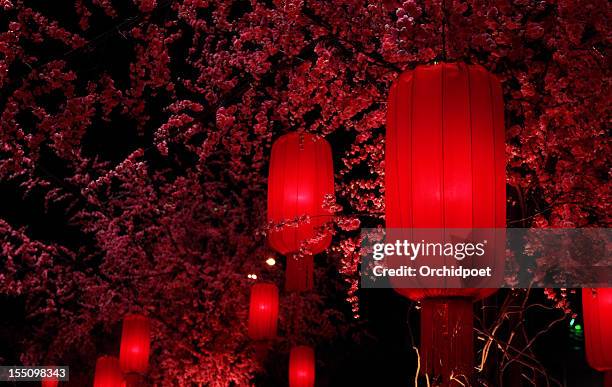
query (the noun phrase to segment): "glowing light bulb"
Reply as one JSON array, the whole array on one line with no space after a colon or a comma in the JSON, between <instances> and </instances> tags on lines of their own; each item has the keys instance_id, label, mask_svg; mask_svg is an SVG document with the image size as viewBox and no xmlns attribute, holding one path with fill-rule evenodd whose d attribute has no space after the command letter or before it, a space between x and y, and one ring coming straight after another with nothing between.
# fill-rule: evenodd
<instances>
[{"instance_id":1,"label":"glowing light bulb","mask_svg":"<svg viewBox=\"0 0 612 387\"><path fill-rule=\"evenodd\" d=\"M276 262L274 258L272 257L270 257L265 261L267 265L272 266L274 266Z\"/></svg>"}]
</instances>

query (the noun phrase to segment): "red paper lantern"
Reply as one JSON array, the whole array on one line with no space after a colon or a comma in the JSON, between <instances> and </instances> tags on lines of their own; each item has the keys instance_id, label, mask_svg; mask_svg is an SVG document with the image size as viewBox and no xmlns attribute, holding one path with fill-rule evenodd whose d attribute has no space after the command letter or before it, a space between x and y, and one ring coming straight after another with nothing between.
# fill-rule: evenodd
<instances>
[{"instance_id":1,"label":"red paper lantern","mask_svg":"<svg viewBox=\"0 0 612 387\"><path fill-rule=\"evenodd\" d=\"M94 381L94 387L122 387L123 383L123 375L119 361L116 357L108 356L104 356L97 358Z\"/></svg>"},{"instance_id":2,"label":"red paper lantern","mask_svg":"<svg viewBox=\"0 0 612 387\"><path fill-rule=\"evenodd\" d=\"M605 387L612 387L612 288L607 288L589 289L585 288L582 292L585 335L585 344L587 360L590 366L595 369L600 371L605 372Z\"/></svg>"},{"instance_id":3,"label":"red paper lantern","mask_svg":"<svg viewBox=\"0 0 612 387\"><path fill-rule=\"evenodd\" d=\"M315 357L314 350L307 346L299 346L292 348L290 353L289 372L289 387L313 387L315 383Z\"/></svg>"},{"instance_id":4,"label":"red paper lantern","mask_svg":"<svg viewBox=\"0 0 612 387\"><path fill-rule=\"evenodd\" d=\"M418 67L414 70L402 73L392 86L388 102L385 171L386 228L452 229L505 228L505 165L503 101L500 83L482 67L463 64L438 64ZM422 301L421 336L421 360L424 372L439 376L447 383L451 373L470 376L473 366L472 301L493 294L493 289L406 289L395 289L408 298Z\"/></svg>"},{"instance_id":5,"label":"red paper lantern","mask_svg":"<svg viewBox=\"0 0 612 387\"><path fill-rule=\"evenodd\" d=\"M123 323L120 351L120 362L122 370L127 373L143 373L147 371L150 348L150 323L148 318L144 316L135 314L125 316Z\"/></svg>"},{"instance_id":6,"label":"red paper lantern","mask_svg":"<svg viewBox=\"0 0 612 387\"><path fill-rule=\"evenodd\" d=\"M44 387L56 387L59 385L59 381L55 378L46 378L41 381L41 386Z\"/></svg>"},{"instance_id":7,"label":"red paper lantern","mask_svg":"<svg viewBox=\"0 0 612 387\"><path fill-rule=\"evenodd\" d=\"M273 283L258 283L253 285L251 289L248 328L249 337L254 340L264 340L276 338L279 305L278 288Z\"/></svg>"},{"instance_id":8,"label":"red paper lantern","mask_svg":"<svg viewBox=\"0 0 612 387\"><path fill-rule=\"evenodd\" d=\"M278 138L272 148L268 181L268 221L275 224L288 223L271 229L268 234L268 240L271 247L283 255L290 255L298 252L305 242L310 254L316 254L325 250L331 242L331 234L321 228L331 220L331 214L324 208L325 196L334 194L333 166L331 148L327 141L307 133L289 133ZM312 288L312 279L299 283L294 283L293 278L287 276L287 289L306 290ZM296 223L296 219L308 216L308 221L301 221ZM305 284L307 289L300 288Z\"/></svg>"}]
</instances>

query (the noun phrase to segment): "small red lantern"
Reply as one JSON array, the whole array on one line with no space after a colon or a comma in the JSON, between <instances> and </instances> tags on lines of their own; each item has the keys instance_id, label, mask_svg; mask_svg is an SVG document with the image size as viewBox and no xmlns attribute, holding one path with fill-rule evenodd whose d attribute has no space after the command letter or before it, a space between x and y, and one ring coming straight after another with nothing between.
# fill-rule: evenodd
<instances>
[{"instance_id":1,"label":"small red lantern","mask_svg":"<svg viewBox=\"0 0 612 387\"><path fill-rule=\"evenodd\" d=\"M98 358L96 365L94 381L94 387L123 387L123 373L122 373L119 361L116 357L108 356L103 356Z\"/></svg>"},{"instance_id":2,"label":"small red lantern","mask_svg":"<svg viewBox=\"0 0 612 387\"><path fill-rule=\"evenodd\" d=\"M605 387L612 387L612 288L607 288L589 289L585 288L582 292L584 321L585 345L587 360L590 366L595 369L600 371L605 372Z\"/></svg>"},{"instance_id":3,"label":"small red lantern","mask_svg":"<svg viewBox=\"0 0 612 387\"><path fill-rule=\"evenodd\" d=\"M144 316L135 314L125 316L123 323L120 351L120 362L122 370L127 373L143 373L147 371L150 348L150 323L148 318Z\"/></svg>"},{"instance_id":4,"label":"small red lantern","mask_svg":"<svg viewBox=\"0 0 612 387\"><path fill-rule=\"evenodd\" d=\"M276 338L279 306L278 288L273 283L258 283L253 285L251 289L248 328L249 337L254 340L266 340Z\"/></svg>"},{"instance_id":5,"label":"small red lantern","mask_svg":"<svg viewBox=\"0 0 612 387\"><path fill-rule=\"evenodd\" d=\"M55 378L44 378L43 380L42 378L41 385L43 387L56 387L59 385L59 381Z\"/></svg>"},{"instance_id":6,"label":"small red lantern","mask_svg":"<svg viewBox=\"0 0 612 387\"><path fill-rule=\"evenodd\" d=\"M269 245L288 259L300 260L304 259L307 267L312 258L291 256L299 251L303 243L307 243L307 248L310 254L316 254L325 250L331 242L331 234L320 229L331 220L331 214L323 208L326 195L334 195L334 180L331 147L327 141L307 133L289 133L278 138L272 148L268 181L268 221L277 224L285 222L287 224L271 229L268 234ZM302 281L287 274L287 290L308 290L312 288L312 278ZM305 216L309 217L307 221L295 221ZM303 274L312 277L312 271ZM293 269L300 267L294 265Z\"/></svg>"},{"instance_id":7,"label":"small red lantern","mask_svg":"<svg viewBox=\"0 0 612 387\"><path fill-rule=\"evenodd\" d=\"M439 64L418 67L414 70L402 73L392 86L388 102L385 167L385 209L387 229L454 229L505 228L506 204L505 180L504 109L500 83L482 67L463 64ZM441 378L441 385L448 386L451 373L464 383L471 376L473 367L473 320L472 301L485 297L493 293L493 289L425 289L397 288L399 293L411 299L422 301L421 328L421 363L425 373ZM495 242L496 259L503 259L505 240Z\"/></svg>"},{"instance_id":8,"label":"small red lantern","mask_svg":"<svg viewBox=\"0 0 612 387\"><path fill-rule=\"evenodd\" d=\"M307 346L299 346L292 348L290 353L289 376L289 387L313 387L315 383L315 357L314 350Z\"/></svg>"}]
</instances>

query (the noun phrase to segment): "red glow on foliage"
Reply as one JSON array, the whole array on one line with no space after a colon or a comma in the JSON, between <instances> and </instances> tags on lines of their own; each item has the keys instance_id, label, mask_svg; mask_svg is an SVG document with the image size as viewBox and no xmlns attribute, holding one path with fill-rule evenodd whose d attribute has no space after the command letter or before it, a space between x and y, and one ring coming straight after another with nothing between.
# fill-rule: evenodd
<instances>
[{"instance_id":1,"label":"red glow on foliage","mask_svg":"<svg viewBox=\"0 0 612 387\"><path fill-rule=\"evenodd\" d=\"M94 381L93 387L122 387L123 383L123 375L119 361L116 357L108 356L104 356L97 358Z\"/></svg>"},{"instance_id":2,"label":"red glow on foliage","mask_svg":"<svg viewBox=\"0 0 612 387\"><path fill-rule=\"evenodd\" d=\"M289 387L313 387L315 383L315 357L314 350L307 346L299 346L292 348L290 353L289 374Z\"/></svg>"},{"instance_id":3,"label":"red glow on foliage","mask_svg":"<svg viewBox=\"0 0 612 387\"><path fill-rule=\"evenodd\" d=\"M127 373L133 372L142 373L146 372L148 366L150 347L150 323L147 317L140 315L127 315L124 319L123 323L121 340L120 355L120 362L122 370Z\"/></svg>"},{"instance_id":4,"label":"red glow on foliage","mask_svg":"<svg viewBox=\"0 0 612 387\"><path fill-rule=\"evenodd\" d=\"M279 306L278 288L273 283L258 283L251 286L250 306L249 310L248 331L249 337L254 340L261 340L272 339L276 337Z\"/></svg>"}]
</instances>

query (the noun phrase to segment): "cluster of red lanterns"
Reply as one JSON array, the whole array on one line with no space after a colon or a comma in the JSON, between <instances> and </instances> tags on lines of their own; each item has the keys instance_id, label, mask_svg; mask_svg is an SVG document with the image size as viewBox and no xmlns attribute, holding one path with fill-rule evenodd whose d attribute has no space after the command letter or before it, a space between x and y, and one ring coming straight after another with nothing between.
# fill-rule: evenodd
<instances>
[{"instance_id":1,"label":"cluster of red lanterns","mask_svg":"<svg viewBox=\"0 0 612 387\"><path fill-rule=\"evenodd\" d=\"M388 107L385 173L386 228L505 228L505 167L503 101L500 83L482 67L462 64L441 64L418 67L401 75L391 88ZM273 146L270 163L268 195L268 221L282 224L270 230L268 240L271 247L287 257L286 290L310 290L312 286L312 256L330 246L331 234L320 228L330 221L330 214L323 209L325 197L333 194L333 169L330 145L326 141L304 133L290 133L279 138ZM421 348L423 372L440 376L442 385L448 385L451 376L461 375L469 381L473 367L473 320L472 302L494 293L493 289L398 289L398 293L422 303ZM249 319L249 333L252 339L272 338L276 333L278 289L272 284L255 284L252 289ZM296 347L291 351L289 377L291 386L311 386L314 382L314 353L308 347ZM307 222L298 221L304 216L309 217ZM305 248L308 254L299 254Z\"/></svg>"},{"instance_id":2,"label":"cluster of red lanterns","mask_svg":"<svg viewBox=\"0 0 612 387\"><path fill-rule=\"evenodd\" d=\"M461 64L438 64L418 67L400 75L391 88L388 104L385 175L386 228L430 228L443 229L504 228L506 213L503 99L499 81L480 66ZM286 291L308 291L313 289L314 255L323 251L331 244L331 232L326 227L332 216L324 207L325 201L334 196L333 164L330 145L325 140L306 133L289 133L278 138L272 148L268 186L268 221L272 224L267 237L270 247L286 257ZM396 291L406 297L421 302L421 363L423 373L436 376L439 385L449 386L453 378L469 385L473 368L473 302L494 293L495 289L420 289L399 287ZM140 315L129 315L124 318L119 358L104 355L97 360L94 387L130 387L130 376L146 373L150 349L150 327L148 318ZM583 297L587 358L593 368L606 372L606 386L612 386L612 289L584 289ZM253 340L262 342L276 338L279 309L279 290L275 284L260 281L251 287L248 326L248 335ZM313 387L315 382L315 352L310 346L294 346L289 355L289 386L294 387ZM45 380L42 386L57 387L57 381ZM494 241L503 247L503 239Z\"/></svg>"},{"instance_id":3,"label":"cluster of red lanterns","mask_svg":"<svg viewBox=\"0 0 612 387\"><path fill-rule=\"evenodd\" d=\"M393 86L389 97L385 171L386 228L505 228L505 177L503 103L500 83L481 67L461 64L442 64L420 67L402 74ZM323 206L326 197L333 194L333 166L330 146L326 141L305 133L291 133L280 137L273 145L270 163L268 195L268 219L273 225L268 236L269 246L287 257L285 290L303 291L312 289L313 256L330 246L331 234L323 228L332 218ZM472 302L494 293L492 289L400 289L398 293L422 303L421 350L424 373L440 375L445 386L453 375L462 375L469 380L473 367L473 324ZM261 283L252 287L249 320L249 335L253 340L270 339L276 335L276 321L278 317L278 290L274 285ZM310 386L314 384L314 352L309 347L296 347L291 351L289 377L291 386ZM303 216L309 217L306 222L300 221Z\"/></svg>"},{"instance_id":4,"label":"cluster of red lanterns","mask_svg":"<svg viewBox=\"0 0 612 387\"><path fill-rule=\"evenodd\" d=\"M129 314L124 317L122 327L122 331L119 357L105 355L98 358L96 362L93 387L135 387L141 385L141 375L147 371L149 361L150 345L150 322L147 317L137 314ZM57 387L59 383L57 379L51 378L42 380L42 387Z\"/></svg>"},{"instance_id":5,"label":"cluster of red lanterns","mask_svg":"<svg viewBox=\"0 0 612 387\"><path fill-rule=\"evenodd\" d=\"M286 256L285 290L299 292L313 290L314 255L323 251L331 244L331 232L326 227L332 217L328 210L324 208L326 201L334 196L334 181L331 148L327 141L307 133L289 133L278 138L273 145L270 162L268 182L268 221L272 224L268 233L268 242L271 248ZM270 340L276 336L278 315L279 292L277 287L270 283L255 283L251 289L248 329L249 337L254 340ZM292 348L289 360L289 387L313 387L315 382L315 357L314 350L307 346L297 346Z\"/></svg>"},{"instance_id":6,"label":"cluster of red lanterns","mask_svg":"<svg viewBox=\"0 0 612 387\"><path fill-rule=\"evenodd\" d=\"M279 309L279 291L275 284L262 282L254 284L251 288L248 327L248 334L251 339L259 341L271 340L275 338L277 333L277 325ZM296 346L291 351L289 365L289 387L313 387L315 378L315 358L313 349L306 346Z\"/></svg>"},{"instance_id":7,"label":"cluster of red lanterns","mask_svg":"<svg viewBox=\"0 0 612 387\"><path fill-rule=\"evenodd\" d=\"M140 375L146 372L148 367L150 348L150 322L148 318L144 316L136 314L128 314L123 320L121 341L119 358L112 356L103 356L97 359L94 381L94 387L134 387L139 385Z\"/></svg>"},{"instance_id":8,"label":"cluster of red lanterns","mask_svg":"<svg viewBox=\"0 0 612 387\"><path fill-rule=\"evenodd\" d=\"M385 174L386 228L505 228L505 167L503 101L500 83L482 67L462 64L440 64L418 67L401 75L391 88L388 107ZM330 146L326 141L304 133L290 133L279 138L273 146L270 164L268 199L268 220L272 223L286 223L269 231L269 246L287 256L286 290L308 290L312 288L312 255L298 254L305 247L310 254L319 253L329 246L331 234L316 231L330 221L330 215L322 208L326 195L333 195L333 169ZM423 372L440 376L442 384L447 385L452 375L461 375L468 381L473 369L473 319L472 302L494 293L493 289L399 289L398 293L422 303L421 348ZM249 331L253 339L275 335L276 325L269 322L279 309L259 306L278 300L278 291L269 284L255 284L252 293L250 318ZM309 376L304 378L308 383L298 382L298 375L314 374L314 355L300 347L292 349L290 365L290 386L310 385ZM308 215L308 221L294 224L290 221ZM261 291L263 285L270 289L265 292Z\"/></svg>"}]
</instances>

